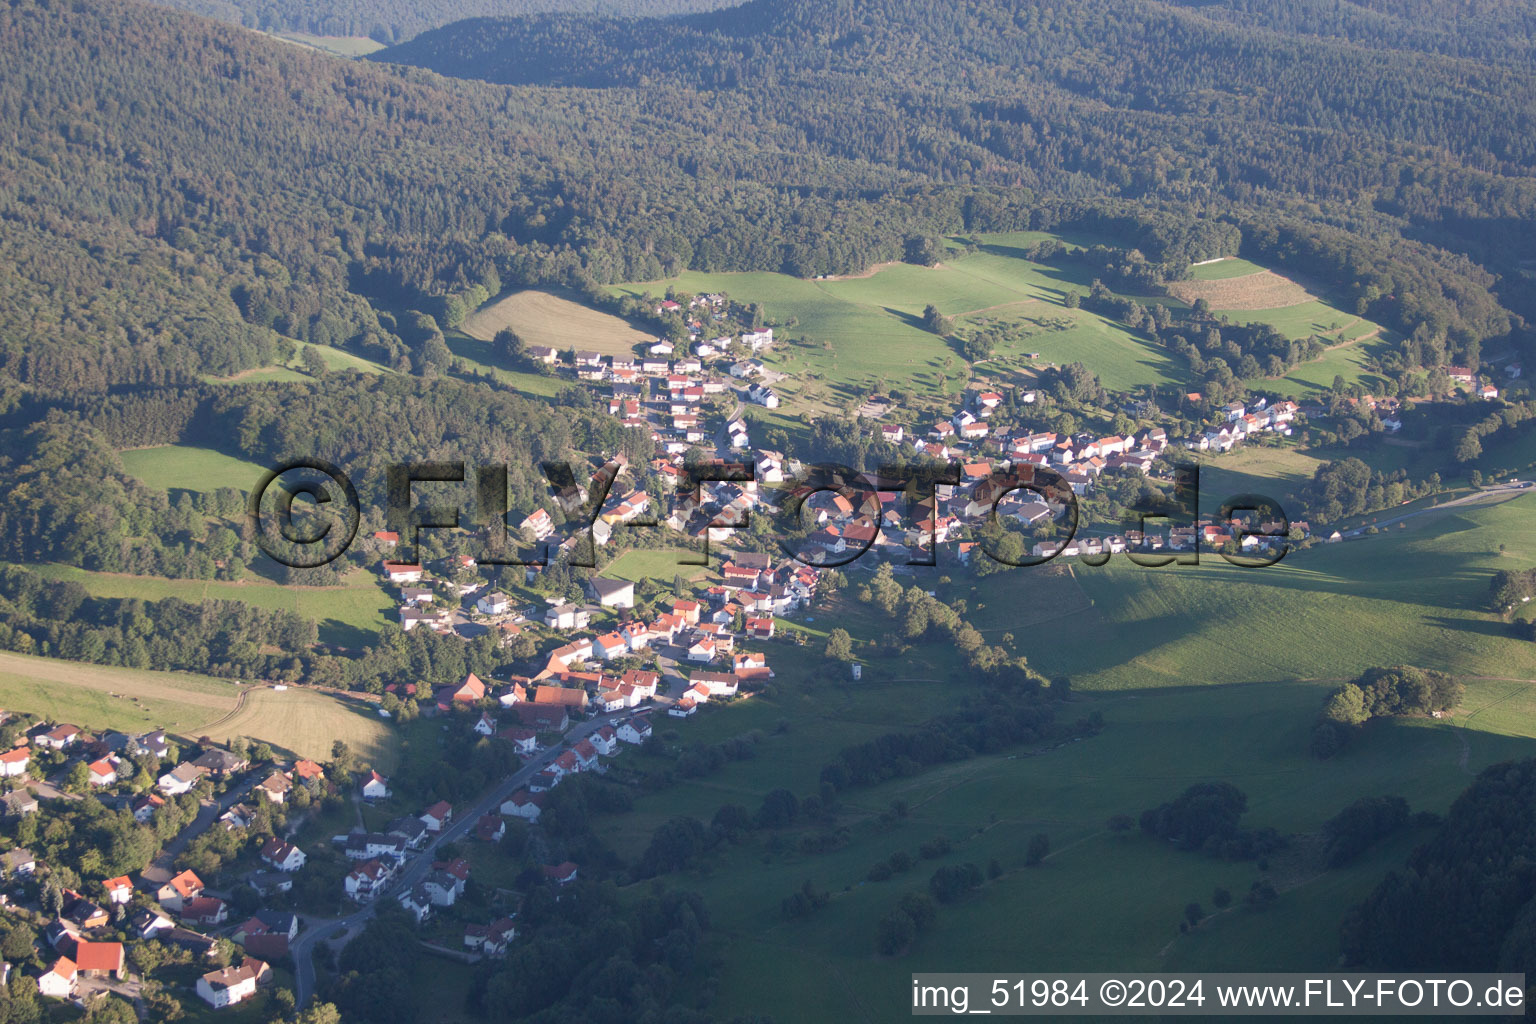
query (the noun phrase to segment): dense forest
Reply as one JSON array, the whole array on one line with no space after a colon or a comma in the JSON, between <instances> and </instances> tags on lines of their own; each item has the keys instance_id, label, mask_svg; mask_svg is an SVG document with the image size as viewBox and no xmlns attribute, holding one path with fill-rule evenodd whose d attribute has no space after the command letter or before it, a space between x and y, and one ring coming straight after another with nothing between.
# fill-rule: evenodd
<instances>
[{"instance_id":1,"label":"dense forest","mask_svg":"<svg viewBox=\"0 0 1536 1024\"><path fill-rule=\"evenodd\" d=\"M1268 4L1261 27L1216 5L1185 8L1147 2L1025 0L958 6L891 0L869 3L756 1L743 7L673 20L585 19L552 15L453 24L378 56L456 75L517 84L561 84L600 88L617 100L644 80L646 104L671 98L674 109L745 109L799 131L811 150L942 180L1025 187L1050 195L1112 195L1214 210L1261 209L1271 218L1289 194L1331 204L1326 220L1364 230L1389 225L1412 236L1470 244L1475 233L1490 258L1519 233L1507 222L1528 216L1536 191L1530 176L1533 81L1525 53L1528 17L1507 6L1482 18L1382 16L1352 5L1329 5L1336 25L1319 35L1317 4ZM1452 58L1440 44L1453 30L1461 45L1491 55L1481 62ZM1530 256L1527 242L1505 257Z\"/></svg>"},{"instance_id":2,"label":"dense forest","mask_svg":"<svg viewBox=\"0 0 1536 1024\"><path fill-rule=\"evenodd\" d=\"M367 37L384 44L402 41L426 30L468 17L509 16L556 11L655 16L712 9L724 5L718 0L348 0L158 0L171 7L265 31L291 31L323 36Z\"/></svg>"},{"instance_id":3,"label":"dense forest","mask_svg":"<svg viewBox=\"0 0 1536 1024\"><path fill-rule=\"evenodd\" d=\"M1510 971L1536 975L1536 877L1530 868L1536 853L1536 761L1528 760L1489 766L1452 806L1436 836L1412 853L1404 870L1390 873L1363 903L1351 911L1343 923L1343 949L1350 969L1409 971Z\"/></svg>"},{"instance_id":4,"label":"dense forest","mask_svg":"<svg viewBox=\"0 0 1536 1024\"><path fill-rule=\"evenodd\" d=\"M1536 186L1528 177L1531 72L1521 64L1477 64L1408 52L1258 33L1156 4L985 4L950 10L891 0L881 4L768 3L677 19L596 19L548 15L447 27L387 52L389 59L522 84L511 88L439 77L382 63L342 61L130 0L85 0L69 7L19 1L0 8L0 135L11 141L0 157L0 376L49 393L187 384L269 364L292 353L294 340L342 347L405 373L440 375L447 361L441 333L487 297L515 284L650 280L684 269L844 273L900 256L913 235L1077 225L1115 228L1157 262L1241 251L1326 272L1377 316L1455 356L1509 329L1510 319L1491 294L1533 243L1517 232L1468 260L1467 225L1489 240L1536 208Z\"/></svg>"}]
</instances>

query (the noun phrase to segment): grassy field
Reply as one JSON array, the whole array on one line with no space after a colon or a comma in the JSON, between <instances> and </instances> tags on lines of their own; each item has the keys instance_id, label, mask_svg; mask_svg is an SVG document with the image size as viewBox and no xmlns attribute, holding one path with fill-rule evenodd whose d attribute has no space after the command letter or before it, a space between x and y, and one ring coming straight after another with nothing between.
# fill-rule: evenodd
<instances>
[{"instance_id":1,"label":"grassy field","mask_svg":"<svg viewBox=\"0 0 1536 1024\"><path fill-rule=\"evenodd\" d=\"M1208 262L1191 266L1190 277L1197 281L1211 281L1244 276L1261 272L1265 269L1247 260L1235 257L1224 257L1215 262Z\"/></svg>"},{"instance_id":2,"label":"grassy field","mask_svg":"<svg viewBox=\"0 0 1536 1024\"><path fill-rule=\"evenodd\" d=\"M280 749L279 753L288 757L305 757L322 761L330 758L334 740L344 740L355 753L383 771L394 771L398 757L397 733L376 714L376 706L361 699L296 688L280 692L262 686L249 689L238 711L205 730L205 734L220 742L243 736L264 739Z\"/></svg>"},{"instance_id":3,"label":"grassy field","mask_svg":"<svg viewBox=\"0 0 1536 1024\"><path fill-rule=\"evenodd\" d=\"M1049 674L1070 673L1077 688L1130 690L1162 686L1350 676L1373 664L1412 663L1462 674L1528 677L1536 674L1536 650L1510 641L1506 628L1481 610L1489 574L1496 569L1536 563L1536 503L1522 496L1498 505L1448 510L1427 515L1375 536L1294 553L1273 568L1241 569L1207 554L1198 566L1145 569L1120 561L1100 569L1078 566L1075 576L1093 602L1093 613L1063 621L1031 659Z\"/></svg>"},{"instance_id":4,"label":"grassy field","mask_svg":"<svg viewBox=\"0 0 1536 1024\"><path fill-rule=\"evenodd\" d=\"M358 57L373 53L384 48L384 44L367 37L355 36L320 36L293 31L272 33L275 38L316 49L338 56L351 57Z\"/></svg>"},{"instance_id":5,"label":"grassy field","mask_svg":"<svg viewBox=\"0 0 1536 1024\"><path fill-rule=\"evenodd\" d=\"M238 384L309 381L314 379L302 369L302 357L306 349L313 348L319 352L329 371L356 371L366 373L387 373L394 372L384 365L334 347L295 341L294 356L283 364L249 369L227 377L202 376L205 382L216 384Z\"/></svg>"},{"instance_id":6,"label":"grassy field","mask_svg":"<svg viewBox=\"0 0 1536 1024\"><path fill-rule=\"evenodd\" d=\"M388 621L393 620L395 603L372 573L355 572L342 587L309 587L283 584L259 579L237 582L203 581L94 572L57 564L28 566L34 571L54 579L68 579L82 583L93 596L120 598L137 597L150 600L173 597L192 602L208 599L238 601L264 608L289 610L319 623L321 640L351 646L364 642Z\"/></svg>"},{"instance_id":7,"label":"grassy field","mask_svg":"<svg viewBox=\"0 0 1536 1024\"><path fill-rule=\"evenodd\" d=\"M671 285L685 292L723 291L742 302L759 302L787 336L807 338L805 345L779 346L766 357L772 368L791 375L776 388L792 409L813 412L835 409L874 390L896 385L930 397L952 395L967 381L966 364L951 344L921 327L922 312L929 303L956 320L958 329L1005 325L1022 332L1020 338L977 366L978 373L1019 383L1040 365L1080 361L1096 372L1107 387L1118 390L1184 383L1189 376L1183 362L1096 313L1065 307L1065 294L1088 292L1092 274L1034 263L1026 257L1027 247L1052 236L1038 231L980 236L977 251L956 249L936 268L888 263L861 275L808 281L771 273L685 273L673 279L614 286L617 294L660 294ZM1311 295L1305 288L1244 260L1226 260L1195 269L1195 280L1171 288L1230 300L1233 305L1219 309L1236 322L1263 321L1293 338L1331 332L1338 341L1353 341L1379 329ZM1365 376L1362 349L1344 347L1282 379L1299 394L1330 385L1336 372L1351 380ZM1135 296L1142 303L1186 304L1176 296ZM1070 244L1088 244L1099 239L1070 237Z\"/></svg>"},{"instance_id":8,"label":"grassy field","mask_svg":"<svg viewBox=\"0 0 1536 1024\"><path fill-rule=\"evenodd\" d=\"M737 300L762 302L769 317L780 323L794 322L786 333L811 339L809 346L779 347L767 358L772 367L796 378L782 383L780 392L800 405L830 407L867 392L882 381L932 395L951 394L963 384L964 362L943 339L921 328L922 311L929 303L964 325L1004 319L1021 324L1044 317L1066 321L1059 330L1037 325L1027 347L1040 353L1042 363L1082 360L1098 372L1110 387L1126 387L1183 380L1183 367L1161 350L1135 338L1115 323L1083 310L1068 310L1062 302L1068 290L1088 291L1089 278L1028 261L1023 247L1048 237L1042 233L983 236L980 252L956 254L934 268L892 263L871 274L837 279L803 280L772 273L707 274L690 271L673 280L616 286L619 293L660 293L671 284L686 292L723 290ZM1005 353L985 367L990 373L1025 367L1021 353Z\"/></svg>"},{"instance_id":9,"label":"grassy field","mask_svg":"<svg viewBox=\"0 0 1536 1024\"><path fill-rule=\"evenodd\" d=\"M235 710L238 688L228 682L190 674L131 670L0 652L0 707L91 728L140 732L160 727L185 735L193 734Z\"/></svg>"},{"instance_id":10,"label":"grassy field","mask_svg":"<svg viewBox=\"0 0 1536 1024\"><path fill-rule=\"evenodd\" d=\"M141 732L159 727L188 738L207 736L222 742L240 735L269 742L284 755L329 759L333 740L342 739L373 764L392 770L397 758L395 735L364 700L295 688L278 692L263 686L241 687L230 681L191 674L136 670L0 652L0 707L88 728Z\"/></svg>"},{"instance_id":11,"label":"grassy field","mask_svg":"<svg viewBox=\"0 0 1536 1024\"><path fill-rule=\"evenodd\" d=\"M699 578L707 573L706 566L695 564L682 564L686 561L696 563L701 560L703 551L682 548L643 549L636 548L626 552L603 569L602 575L635 582L652 579L669 585L677 574L688 580Z\"/></svg>"},{"instance_id":12,"label":"grassy field","mask_svg":"<svg viewBox=\"0 0 1536 1024\"><path fill-rule=\"evenodd\" d=\"M1272 858L1267 870L1178 851L1137 834L1112 835L1103 824L1111 814L1136 814L1201 780L1228 779L1249 795L1248 823L1304 836L1360 795L1401 794L1416 808L1442 812L1481 767L1536 752L1536 653L1480 607L1491 570L1536 562L1536 503L1519 498L1497 504L1436 512L1380 536L1293 554L1279 568L1240 570L1210 557L1190 569L1059 567L994 575L967 589L968 618L994 642L1006 631L1041 672L1071 674L1075 697L1063 714L1074 718L1098 709L1109 725L1101 736L1049 750L974 758L842 795L843 844L827 854L800 853L799 830L720 847L678 882L704 893L725 961L719 1015L753 1012L802 1021L886 1021L902 1012L910 970L1200 970L1319 970L1335 964L1339 917L1426 833L1403 834L1344 869L1322 871L1302 843ZM890 624L872 609L840 596L802 621L812 645L764 644L778 673L771 694L708 710L691 722L658 724L664 741L710 743L750 733L758 736L754 758L637 798L634 812L604 819L603 835L625 856L638 855L656 827L677 814L708 821L725 802L755 808L770 788L814 792L820 769L839 749L952 708L955 689L966 685L950 650L924 644L899 657L862 650L864 683L821 671L819 634L836 623L859 637L879 636ZM1453 718L1378 721L1332 761L1310 758L1307 741L1322 699L1337 680L1370 665L1406 662L1455 671L1467 684L1467 700ZM940 909L937 927L900 958L873 953L874 924L907 889L923 888L936 865L995 862L1003 873L980 893ZM1211 460L1205 489L1241 489L1254 475L1297 482L1309 475L1313 459L1285 448ZM1263 876L1282 893L1269 909L1235 906L1182 936L1176 926L1187 902L1213 909L1211 893L1219 884L1239 896ZM954 852L885 883L865 880L869 866L942 834ZM830 904L805 919L785 920L778 903L808 879L831 894ZM1048 834L1054 853L1037 869L1023 865L1030 836ZM898 798L911 808L905 819L878 816Z\"/></svg>"},{"instance_id":13,"label":"grassy field","mask_svg":"<svg viewBox=\"0 0 1536 1024\"><path fill-rule=\"evenodd\" d=\"M654 335L636 329L623 319L587 306L560 292L549 290L523 290L492 301L465 320L462 329L466 336L488 343L503 327L511 327L526 344L596 351L607 355L634 355L636 345L655 341Z\"/></svg>"},{"instance_id":14,"label":"grassy field","mask_svg":"<svg viewBox=\"0 0 1536 1024\"><path fill-rule=\"evenodd\" d=\"M255 463L203 447L178 444L122 451L120 455L125 471L150 487L167 490L178 489L204 492L216 490L221 487L232 487L247 493L260 479L267 470Z\"/></svg>"},{"instance_id":15,"label":"grassy field","mask_svg":"<svg viewBox=\"0 0 1536 1024\"><path fill-rule=\"evenodd\" d=\"M1335 962L1338 919L1420 835L1401 837L1346 870L1322 872L1295 853L1276 856L1268 871L1182 852L1136 834L1113 836L1103 826L1110 814L1140 812L1200 780L1228 779L1249 795L1248 823L1308 834L1355 796L1399 792L1419 808L1443 811L1479 767L1536 750L1529 717L1491 718L1509 689L1529 702L1532 684L1474 682L1469 689L1469 714L1455 721L1407 720L1379 723L1335 761L1309 758L1305 743L1325 685L1294 682L1081 696L1067 713L1101 710L1109 724L1103 736L1035 755L981 757L843 796L847 843L830 854L802 855L792 840L775 846L759 835L738 847L721 847L682 883L703 892L725 954L721 1016L750 1011L798 1021L888 1020L901 1013L905 975L912 970L1004 970L1023 962L1034 970L1321 969ZM907 889L922 889L936 865L995 861L1004 873L981 892L939 911L937 927L902 958L883 958L873 952L874 924ZM613 819L615 845L632 850L631 818L650 824L677 812L707 818L726 801L754 806L759 787L743 785L731 767L718 775L638 800L636 813ZM800 790L824 756L816 737L796 738L815 721L800 714L788 733L760 741L754 775ZM1283 894L1268 910L1233 909L1182 938L1175 927L1186 902L1212 907L1210 894L1218 884L1240 895L1259 877L1268 877ZM953 853L883 883L865 881L869 866L937 836L953 842ZM820 708L821 733L850 721L836 745L868 738L861 711L891 705L906 694L878 691L848 707ZM778 902L808 879L833 895L828 906L804 920L784 920ZM1048 834L1054 853L1038 869L1023 866L1029 836ZM906 819L879 821L874 815L899 798L911 807ZM711 712L715 720L758 714L749 703Z\"/></svg>"}]
</instances>

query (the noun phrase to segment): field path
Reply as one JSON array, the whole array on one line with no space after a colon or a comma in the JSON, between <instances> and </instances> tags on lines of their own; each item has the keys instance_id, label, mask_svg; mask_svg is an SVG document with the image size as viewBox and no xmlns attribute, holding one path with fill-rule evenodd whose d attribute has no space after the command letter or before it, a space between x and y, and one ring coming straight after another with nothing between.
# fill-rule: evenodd
<instances>
[{"instance_id":1,"label":"field path","mask_svg":"<svg viewBox=\"0 0 1536 1024\"><path fill-rule=\"evenodd\" d=\"M1036 297L1030 297L1019 300L1011 301L977 309L952 314L952 318L966 317L1013 307L1038 303L1042 301Z\"/></svg>"},{"instance_id":2,"label":"field path","mask_svg":"<svg viewBox=\"0 0 1536 1024\"><path fill-rule=\"evenodd\" d=\"M201 728L205 730L215 730L227 724L240 714L247 700L247 695L253 687L242 687L238 693L235 704L231 710L217 719L204 724Z\"/></svg>"}]
</instances>

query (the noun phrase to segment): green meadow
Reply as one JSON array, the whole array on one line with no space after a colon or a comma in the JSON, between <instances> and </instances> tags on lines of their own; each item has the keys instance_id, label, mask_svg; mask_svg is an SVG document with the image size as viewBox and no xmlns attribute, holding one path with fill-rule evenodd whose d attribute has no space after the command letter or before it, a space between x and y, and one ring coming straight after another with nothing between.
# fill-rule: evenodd
<instances>
[{"instance_id":1,"label":"green meadow","mask_svg":"<svg viewBox=\"0 0 1536 1024\"><path fill-rule=\"evenodd\" d=\"M153 600L173 597L190 602L206 600L232 600L267 609L287 610L318 622L320 640L354 647L368 641L386 622L394 621L395 603L373 574L360 571L351 574L343 586L317 587L283 584L259 578L236 582L196 580L97 572L56 564L26 566L33 571L50 578L80 582L93 596L109 598L138 598Z\"/></svg>"},{"instance_id":2,"label":"green meadow","mask_svg":"<svg viewBox=\"0 0 1536 1024\"><path fill-rule=\"evenodd\" d=\"M246 493L260 480L266 470L258 464L207 448L192 445L174 444L149 448L126 450L119 453L126 472L150 487L166 490L214 491L222 487L232 487Z\"/></svg>"},{"instance_id":3,"label":"green meadow","mask_svg":"<svg viewBox=\"0 0 1536 1024\"><path fill-rule=\"evenodd\" d=\"M1536 753L1536 651L1480 607L1491 571L1536 562L1536 505L1523 497L1488 505L1437 511L1374 537L1295 552L1276 568L1240 569L1208 555L1195 567L1051 567L998 574L940 597L967 597L967 618L996 643L1005 632L1042 673L1070 675L1074 696L1060 713L1070 720L1098 710L1107 722L1101 735L1057 747L974 758L839 795L838 836L829 853L803 853L799 840L821 828L803 825L716 848L675 881L704 893L723 957L720 1015L753 1012L802 1021L883 1021L903 1013L910 971L1326 969L1336 963L1339 919L1427 832L1402 833L1342 869L1324 870L1306 838L1354 798L1403 794L1414 808L1443 812L1481 767ZM814 793L821 769L842 747L913 726L950 709L971 684L949 649L924 643L898 656L860 647L864 682L822 665L823 631L840 624L859 637L879 636L891 626L881 614L840 594L801 622L811 644L763 643L778 674L769 694L706 709L688 723L657 720L663 742L693 744L756 735L755 757L637 798L634 812L603 818L603 836L625 857L638 855L657 826L679 814L708 822L722 803L756 807L774 787ZM1328 689L1367 666L1407 662L1456 672L1467 684L1467 700L1453 718L1376 721L1336 758L1322 762L1308 755L1309 733ZM1109 816L1142 811L1208 779L1231 781L1249 796L1245 823L1300 838L1266 863L1219 861L1105 827ZM952 905L940 905L936 926L903 955L883 958L873 950L876 921L941 865L995 863L1001 875ZM1279 471L1295 482L1310 474L1309 457L1280 448L1223 465L1209 486L1241 485L1247 473ZM870 866L937 837L948 838L953 851L880 883L866 880ZM808 880L831 895L827 905L804 918L786 919L779 903ZM1279 900L1260 910L1240 899L1259 878L1274 884ZM1053 853L1037 868L1023 863L1030 836L1047 834ZM1181 934L1180 914L1193 901L1212 916ZM1238 897L1232 908L1216 914L1211 893L1219 885ZM897 800L908 806L906 817L883 814Z\"/></svg>"},{"instance_id":4,"label":"green meadow","mask_svg":"<svg viewBox=\"0 0 1536 1024\"><path fill-rule=\"evenodd\" d=\"M1338 920L1423 833L1400 836L1343 870L1324 871L1305 855L1306 843L1275 855L1262 872L1255 863L1215 861L1139 835L1110 833L1104 824L1112 814L1137 814L1199 781L1230 780L1250 798L1245 823L1306 836L1354 798L1365 795L1405 794L1416 809L1443 811L1476 771L1490 763L1535 752L1529 717L1493 715L1512 700L1532 702L1530 683L1472 682L1467 715L1452 721L1406 720L1377 723L1333 761L1318 761L1307 754L1307 738L1327 684L1272 681L1248 685L1080 695L1063 714L1102 712L1108 725L1099 736L1050 750L974 758L841 796L842 844L829 853L803 854L797 840L815 828L797 828L717 848L677 882L703 892L724 957L721 1015L750 1012L803 1021L889 1020L900 1013L910 971L1207 970L1235 968L1324 969L1336 961ZM604 835L624 853L637 853L644 830L677 813L707 819L724 802L754 807L768 788L784 784L800 793L832 748L870 737L869 709L883 707L889 719L906 693L879 688L863 696L823 699L814 714L795 714L787 731L760 740L750 776L722 773L639 799L634 813L605 819ZM881 957L874 952L874 924L909 889L923 890L935 867L970 862L986 871L994 860L1002 873L971 895L939 909L936 927L901 957ZM1211 895L1218 885L1237 895L1237 905L1184 936L1176 928L1185 904L1195 901L1214 912ZM832 896L827 906L802 919L784 919L779 903L808 880ZM868 868L902 850L914 855L916 867L885 882L867 881ZM1274 905L1260 910L1242 906L1241 895L1263 877L1281 892ZM1048 835L1053 853L1038 867L1025 867L1025 846L1039 832ZM918 846L940 835L953 843L952 852L931 861L916 857ZM708 713L716 719L749 714L751 701ZM898 799L909 807L905 818L880 815Z\"/></svg>"},{"instance_id":5,"label":"green meadow","mask_svg":"<svg viewBox=\"0 0 1536 1024\"><path fill-rule=\"evenodd\" d=\"M783 334L803 342L778 346L765 357L771 368L791 375L776 388L795 409L829 410L883 387L901 387L930 398L953 394L968 380L965 361L951 344L921 327L922 311L930 304L965 328L1009 326L1021 336L976 367L976 372L1023 383L1041 365L1083 361L1112 390L1187 383L1190 374L1181 360L1108 318L1064 305L1068 291L1087 294L1092 274L1034 263L1026 257L1027 247L1052 236L1040 231L982 235L976 252L954 247L937 267L886 263L861 276L805 280L774 273L684 273L672 279L613 286L618 295L662 294L670 286L685 292L722 291L741 302L759 302ZM1351 343L1380 329L1320 299L1280 308L1224 311L1233 322L1266 322L1291 338L1321 334ZM1298 395L1329 387L1335 374L1369 381L1367 345L1344 345L1276 382L1259 382ZM1192 269L1196 280L1236 280L1264 269L1246 260L1233 259ZM1144 303L1185 306L1178 298L1163 296L1131 296ZM1063 237L1070 244L1090 244L1098 239ZM473 346L462 345L454 350L472 358Z\"/></svg>"},{"instance_id":6,"label":"green meadow","mask_svg":"<svg viewBox=\"0 0 1536 1024\"><path fill-rule=\"evenodd\" d=\"M1190 268L1190 277L1195 280L1219 280L1243 276L1259 272L1266 269L1243 258L1227 257L1214 262L1209 262L1195 265Z\"/></svg>"},{"instance_id":7,"label":"green meadow","mask_svg":"<svg viewBox=\"0 0 1536 1024\"><path fill-rule=\"evenodd\" d=\"M1047 674L1070 674L1078 688L1114 690L1285 679L1328 679L1353 675L1370 665L1410 663L1463 675L1536 676L1536 647L1512 642L1506 628L1481 610L1489 576L1495 569L1536 564L1536 504L1523 496L1496 505L1450 509L1425 515L1373 536L1294 552L1272 568L1239 568L1206 553L1198 566L1138 567L1119 557L1103 568L1074 566L1075 577L1092 602L1092 612L1053 623L1051 642L1025 651Z\"/></svg>"}]
</instances>

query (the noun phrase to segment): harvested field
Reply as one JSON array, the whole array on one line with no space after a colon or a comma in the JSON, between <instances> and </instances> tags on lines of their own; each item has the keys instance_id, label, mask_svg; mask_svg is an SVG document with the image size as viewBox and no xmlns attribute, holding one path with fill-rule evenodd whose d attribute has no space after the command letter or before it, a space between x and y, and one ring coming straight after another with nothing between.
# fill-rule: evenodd
<instances>
[{"instance_id":1,"label":"harvested field","mask_svg":"<svg viewBox=\"0 0 1536 1024\"><path fill-rule=\"evenodd\" d=\"M1168 283L1167 291L1173 297L1190 304L1201 298L1205 298L1213 309L1232 310L1268 309L1303 304L1317 298L1300 285L1288 278L1270 271L1261 271L1253 274L1208 280L1192 280Z\"/></svg>"},{"instance_id":2,"label":"harvested field","mask_svg":"<svg viewBox=\"0 0 1536 1024\"><path fill-rule=\"evenodd\" d=\"M607 355L634 355L636 345L652 342L654 337L633 327L623 319L590 307L554 290L523 290L489 303L464 321L462 329L466 335L488 343L502 327L511 327L527 345L548 346L563 350L570 348L595 351Z\"/></svg>"}]
</instances>

